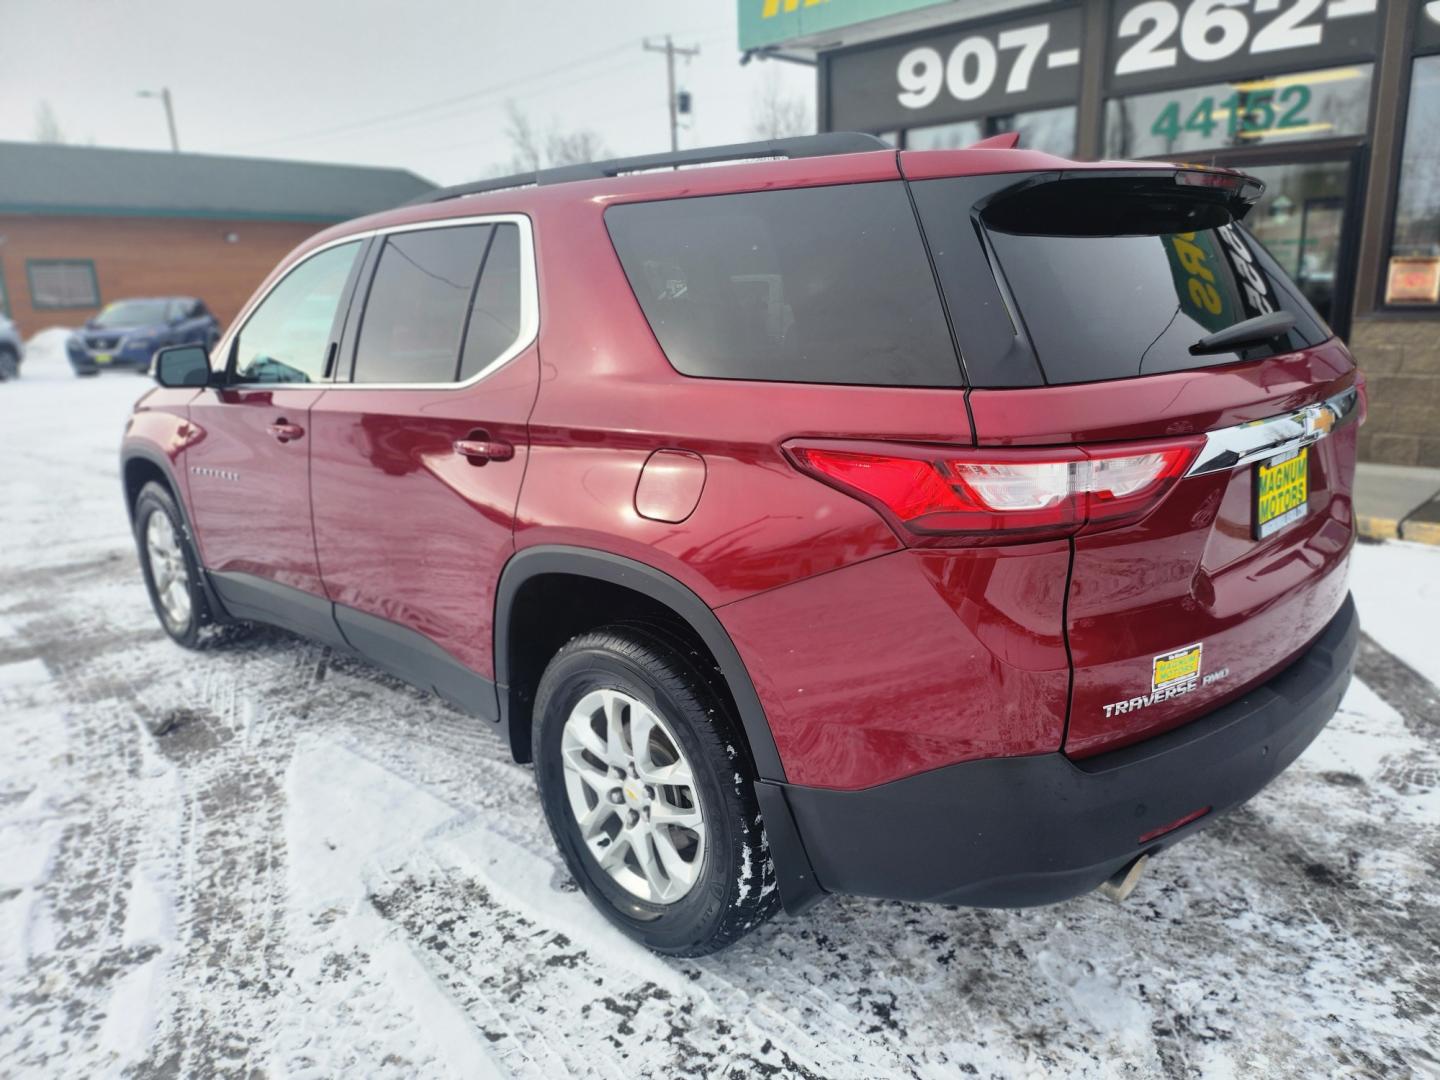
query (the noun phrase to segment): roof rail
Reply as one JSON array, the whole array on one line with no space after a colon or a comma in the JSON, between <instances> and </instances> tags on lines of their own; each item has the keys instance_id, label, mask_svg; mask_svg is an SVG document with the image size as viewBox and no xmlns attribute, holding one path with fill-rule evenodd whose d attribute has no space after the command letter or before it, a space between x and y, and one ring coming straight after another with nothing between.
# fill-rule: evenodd
<instances>
[{"instance_id":1,"label":"roof rail","mask_svg":"<svg viewBox=\"0 0 1440 1080\"><path fill-rule=\"evenodd\" d=\"M801 158L892 149L890 145L874 135L849 132L835 132L612 159L593 163L567 165L462 184L435 190L403 205L419 205L487 192L537 185L546 185L612 177L627 173L712 164L758 158Z\"/></svg>"}]
</instances>

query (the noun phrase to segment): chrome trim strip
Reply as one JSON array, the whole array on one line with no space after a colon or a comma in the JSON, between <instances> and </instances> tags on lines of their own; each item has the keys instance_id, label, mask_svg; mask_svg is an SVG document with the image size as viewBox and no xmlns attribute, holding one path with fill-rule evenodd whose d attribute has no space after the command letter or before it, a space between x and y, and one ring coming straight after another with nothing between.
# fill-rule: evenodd
<instances>
[{"instance_id":1,"label":"chrome trim strip","mask_svg":"<svg viewBox=\"0 0 1440 1080\"><path fill-rule=\"evenodd\" d=\"M1290 453L1320 440L1352 417L1358 404L1358 389L1352 386L1325 401L1291 413L1206 432L1204 446L1185 475L1192 476L1231 470L1247 464Z\"/></svg>"},{"instance_id":2,"label":"chrome trim strip","mask_svg":"<svg viewBox=\"0 0 1440 1080\"><path fill-rule=\"evenodd\" d=\"M511 223L518 227L520 236L521 318L518 337L501 355L474 375L462 382L426 383L354 383L346 381L231 383L224 389L277 389L366 390L409 389L443 391L468 388L500 368L530 347L538 337L539 319L538 291L532 222L527 215L502 213L450 218L385 227L349 234L316 247L296 262L262 294L253 297L210 354L211 368L215 371L218 356L223 371L233 338L242 330L256 308L299 267L321 253L341 245L396 233L483 224ZM351 306L359 299L358 291Z\"/></svg>"}]
</instances>

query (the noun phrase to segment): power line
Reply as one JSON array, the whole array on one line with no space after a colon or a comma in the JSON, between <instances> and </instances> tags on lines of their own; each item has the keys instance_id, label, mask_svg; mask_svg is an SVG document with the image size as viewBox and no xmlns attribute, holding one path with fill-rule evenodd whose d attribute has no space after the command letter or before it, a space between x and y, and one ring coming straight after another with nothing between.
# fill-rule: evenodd
<instances>
[{"instance_id":1,"label":"power line","mask_svg":"<svg viewBox=\"0 0 1440 1080\"><path fill-rule=\"evenodd\" d=\"M631 41L623 43L573 61L457 96L430 102L389 113L309 131L235 145L228 149L243 149L287 143L352 132L464 103L508 93L517 85L545 78L559 72L598 61L632 47Z\"/></svg>"}]
</instances>

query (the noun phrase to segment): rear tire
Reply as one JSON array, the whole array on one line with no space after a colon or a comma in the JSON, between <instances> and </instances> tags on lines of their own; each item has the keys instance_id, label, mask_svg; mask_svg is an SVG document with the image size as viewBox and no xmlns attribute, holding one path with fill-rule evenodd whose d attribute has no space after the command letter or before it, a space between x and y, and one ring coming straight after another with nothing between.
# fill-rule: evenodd
<instances>
[{"instance_id":1,"label":"rear tire","mask_svg":"<svg viewBox=\"0 0 1440 1080\"><path fill-rule=\"evenodd\" d=\"M566 864L590 901L625 934L660 954L700 956L728 946L775 913L780 905L748 764L737 748L743 745L727 703L663 631L634 623L603 628L574 638L554 656L540 680L535 702L533 741L537 780L547 820Z\"/></svg>"},{"instance_id":2,"label":"rear tire","mask_svg":"<svg viewBox=\"0 0 1440 1080\"><path fill-rule=\"evenodd\" d=\"M181 646L192 649L201 647L205 628L214 620L201 581L201 572L179 509L169 491L153 480L143 487L135 503L133 519L142 572L153 607L166 633Z\"/></svg>"},{"instance_id":3,"label":"rear tire","mask_svg":"<svg viewBox=\"0 0 1440 1080\"><path fill-rule=\"evenodd\" d=\"M0 382L19 378L20 372L20 363L18 355L15 351L7 346L0 346Z\"/></svg>"}]
</instances>

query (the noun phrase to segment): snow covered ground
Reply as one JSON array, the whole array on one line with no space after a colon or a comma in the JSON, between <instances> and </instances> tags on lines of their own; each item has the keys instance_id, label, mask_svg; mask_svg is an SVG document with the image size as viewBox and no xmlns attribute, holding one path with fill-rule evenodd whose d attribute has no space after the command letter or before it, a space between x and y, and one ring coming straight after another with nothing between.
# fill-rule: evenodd
<instances>
[{"instance_id":1,"label":"snow covered ground","mask_svg":"<svg viewBox=\"0 0 1440 1080\"><path fill-rule=\"evenodd\" d=\"M1440 550L1393 544L1356 549L1355 589L1369 635L1359 677L1334 723L1299 763L1249 806L1161 859L1125 906L1092 897L1020 913L962 910L833 898L801 919L779 918L727 953L700 961L662 961L617 936L570 884L542 822L530 772L465 716L366 667L279 632L262 631L197 656L176 648L160 633L143 592L118 488L116 448L126 410L147 385L133 374L74 380L51 343L35 350L21 380L0 389L0 973L0 1075L149 1076L918 1076L1437 1076L1440 1059L1440 693L1413 669L1439 680Z\"/></svg>"}]
</instances>

